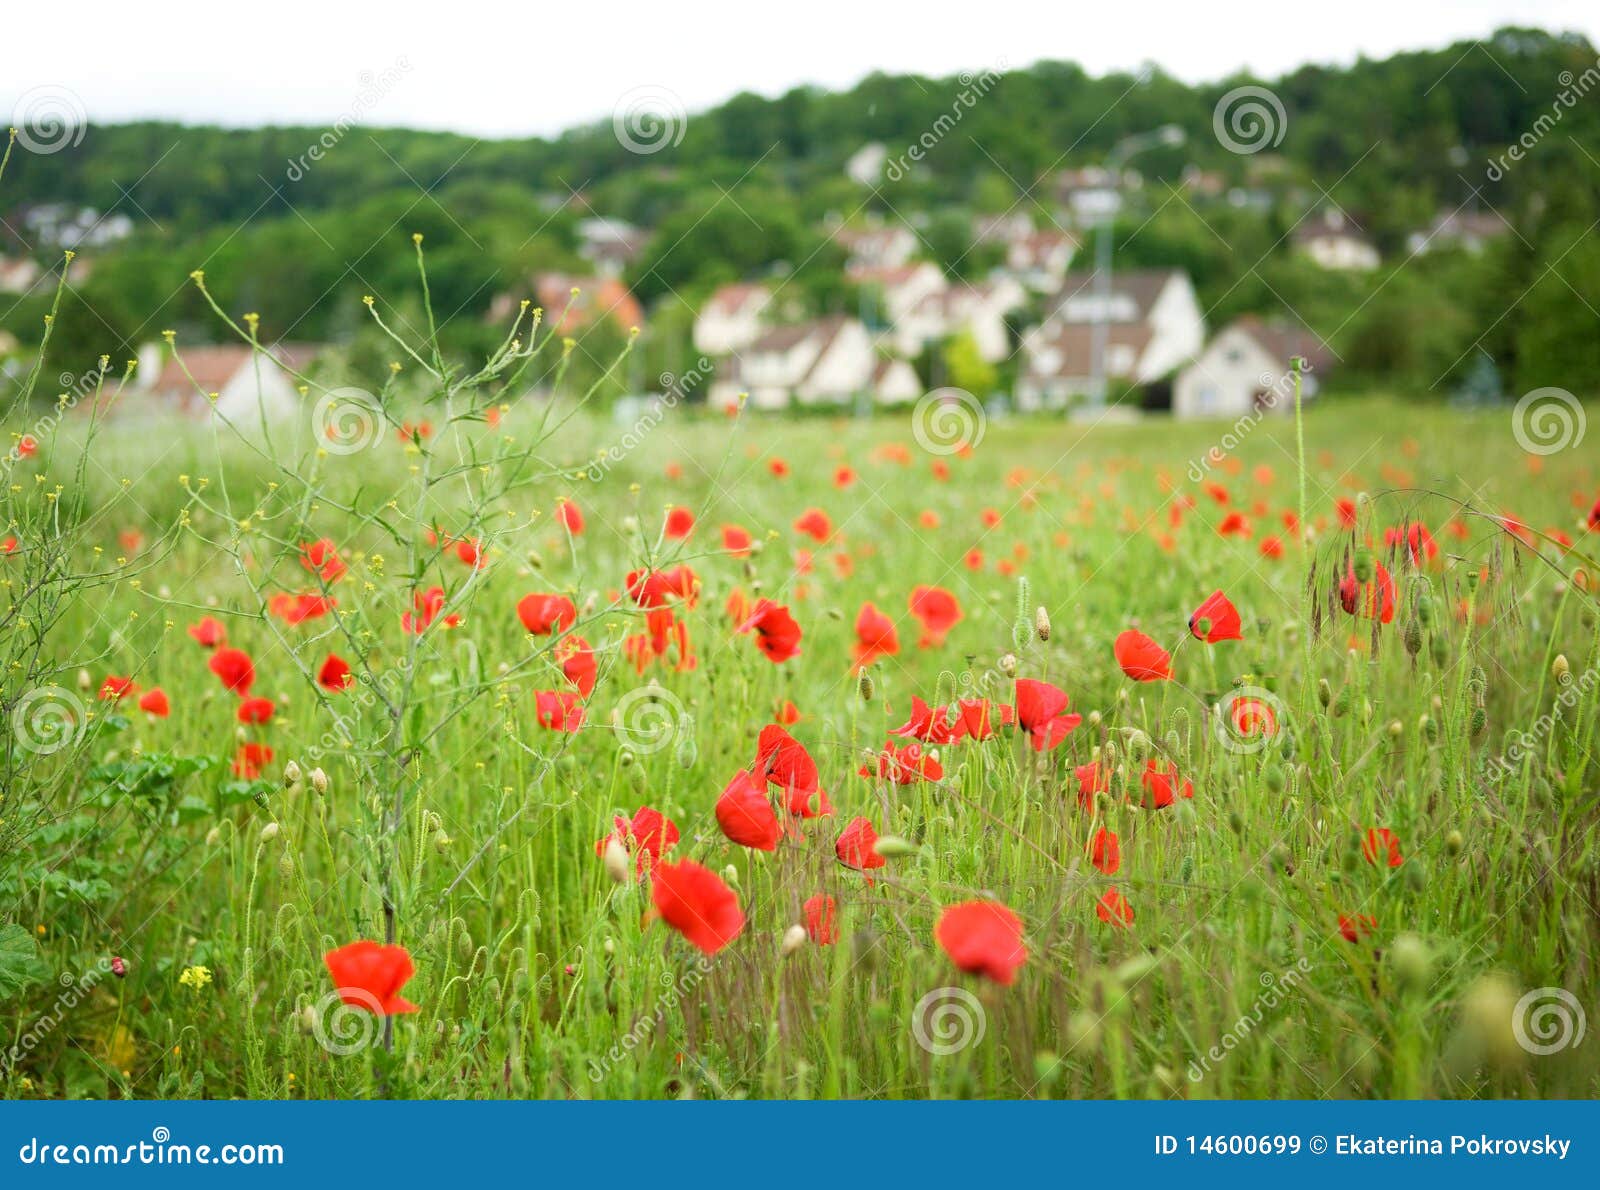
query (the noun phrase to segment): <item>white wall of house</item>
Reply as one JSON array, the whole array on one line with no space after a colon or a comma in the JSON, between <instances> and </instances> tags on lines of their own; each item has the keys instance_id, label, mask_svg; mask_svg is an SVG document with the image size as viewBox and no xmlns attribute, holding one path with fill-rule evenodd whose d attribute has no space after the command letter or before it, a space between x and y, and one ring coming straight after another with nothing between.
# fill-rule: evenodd
<instances>
[{"instance_id":1,"label":"white wall of house","mask_svg":"<svg viewBox=\"0 0 1600 1190\"><path fill-rule=\"evenodd\" d=\"M1192 364L1181 371L1174 382L1172 413L1176 418L1239 417L1258 409L1258 395L1263 396L1260 407L1268 413L1284 413L1292 410L1293 385L1284 361L1275 357L1245 330L1232 326L1219 333ZM1302 379L1302 397L1315 396L1316 379L1306 375Z\"/></svg>"},{"instance_id":2,"label":"white wall of house","mask_svg":"<svg viewBox=\"0 0 1600 1190\"><path fill-rule=\"evenodd\" d=\"M1365 240L1353 236L1331 233L1310 237L1302 242L1302 247L1315 263L1328 270L1369 271L1380 267L1381 259L1376 249Z\"/></svg>"},{"instance_id":3,"label":"white wall of house","mask_svg":"<svg viewBox=\"0 0 1600 1190\"><path fill-rule=\"evenodd\" d=\"M799 403L808 404L842 402L867 389L877 358L870 335L861 323L851 320L843 325L832 338L797 388L795 394Z\"/></svg>"},{"instance_id":4,"label":"white wall of house","mask_svg":"<svg viewBox=\"0 0 1600 1190\"><path fill-rule=\"evenodd\" d=\"M301 409L302 399L291 376L265 356L259 357L240 368L219 391L215 406L218 414L246 435L259 424L264 413L267 422L274 423L297 417Z\"/></svg>"},{"instance_id":5,"label":"white wall of house","mask_svg":"<svg viewBox=\"0 0 1600 1190\"><path fill-rule=\"evenodd\" d=\"M1153 380L1195 358L1203 348L1205 332L1204 317L1191 281L1185 273L1174 273L1151 308L1148 320L1154 333L1141 361L1137 378L1141 383Z\"/></svg>"},{"instance_id":6,"label":"white wall of house","mask_svg":"<svg viewBox=\"0 0 1600 1190\"><path fill-rule=\"evenodd\" d=\"M765 330L763 315L771 300L771 294L763 290L747 296L730 310L714 300L707 303L698 314L693 329L693 338L696 349L706 355L722 355L741 350L756 340Z\"/></svg>"}]
</instances>

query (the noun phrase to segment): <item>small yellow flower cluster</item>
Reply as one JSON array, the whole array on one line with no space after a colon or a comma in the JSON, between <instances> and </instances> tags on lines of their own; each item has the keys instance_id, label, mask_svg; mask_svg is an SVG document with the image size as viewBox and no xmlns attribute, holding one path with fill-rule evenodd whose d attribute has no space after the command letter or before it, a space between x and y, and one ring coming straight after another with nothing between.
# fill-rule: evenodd
<instances>
[{"instance_id":1,"label":"small yellow flower cluster","mask_svg":"<svg viewBox=\"0 0 1600 1190\"><path fill-rule=\"evenodd\" d=\"M181 986L187 987L197 992L209 985L212 981L212 972L208 967L201 965L185 967L181 973L178 981Z\"/></svg>"}]
</instances>

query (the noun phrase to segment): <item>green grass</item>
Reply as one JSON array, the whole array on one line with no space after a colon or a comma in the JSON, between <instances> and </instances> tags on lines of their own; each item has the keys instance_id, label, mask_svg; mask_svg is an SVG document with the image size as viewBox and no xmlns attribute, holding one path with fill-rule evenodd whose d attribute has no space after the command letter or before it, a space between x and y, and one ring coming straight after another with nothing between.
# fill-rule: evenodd
<instances>
[{"instance_id":1,"label":"green grass","mask_svg":"<svg viewBox=\"0 0 1600 1190\"><path fill-rule=\"evenodd\" d=\"M271 458L205 430L100 431L86 456L81 415L10 470L6 512L25 548L0 563L9 713L32 687L60 686L94 712L77 747L43 758L8 747L0 861L0 914L37 938L36 981L0 1000L5 1044L35 1038L0 1074L6 1096L364 1097L1591 1096L1600 1092L1594 1041L1541 1057L1512 1040L1513 1005L1525 989L1568 988L1592 1012L1597 996L1597 635L1594 596L1572 580L1579 556L1525 546L1453 501L1577 538L1600 477L1581 448L1529 464L1503 414L1469 416L1375 399L1308 412L1305 487L1316 539L1302 551L1279 519L1300 502L1293 419L1255 427L1212 475L1253 524L1251 539L1217 534L1226 509L1186 474L1228 427L997 422L941 483L905 415L862 422L712 421L674 412L594 482L575 476L626 429L581 415L541 440L544 407L512 408L498 429L433 408L434 438L319 459L294 435ZM856 773L919 697L1010 696L1008 653L1019 674L1060 684L1085 723L1043 757L1010 733L943 749L944 781L892 787ZM740 938L708 960L648 913L648 885L611 883L593 844L642 803L664 810L683 830L674 855L729 869L749 922ZM766 855L724 841L711 807L785 699L836 808ZM532 590L570 593L602 669L583 730L571 737L536 726L532 692L561 686L544 638L526 636L513 609ZM690 621L698 667L633 673L620 642L642 627L623 577L646 562L691 564L703 585ZM387 1052L366 1017L329 1011L325 949L386 933L386 915L417 967ZM957 972L932 939L940 907L983 895L1020 913L1030 958L1009 988ZM1399 583L1400 614L1381 628L1345 614L1334 593L1349 543L1333 505L1365 491L1359 531ZM247 730L185 627L210 613L252 654L276 719ZM271 593L311 587L295 547L326 535L349 561L335 616L289 626L263 613ZM805 632L799 657L775 667L734 627L724 607L736 587L788 603ZM1281 734L1253 754L1224 748L1211 709L1237 683L1272 692ZM329 648L368 665L404 716L319 694L308 678ZM916 845L866 880L834 861L833 838L855 814ZM897 620L901 652L876 664L868 702L850 660L856 613L869 600ZM1111 640L1132 625L1174 648L1174 683L1131 683L1113 662ZM944 647L921 650L905 599L916 584L947 586L966 610ZM1207 646L1185 636L1188 613L1220 587L1244 614L1244 641ZM930 992L983 1021L983 1037L946 1056L924 1049ZM804 899L821 891L838 900L842 940L779 953ZM1196 793L1168 810L1140 809L1137 771L1152 754L1175 760ZM446 586L462 625L410 638L398 626L415 587ZM91 697L107 673L166 690L174 713L162 721ZM1440 557L1418 570L1383 545L1383 529L1418 519L1438 538ZM484 538L489 565L478 573L423 542L428 525ZM1074 771L1100 748L1116 773L1091 815L1079 807ZM257 785L227 771L245 734L276 752ZM1107 878L1084 855L1098 825L1121 835L1123 870ZM1406 862L1378 869L1358 849L1368 827L1395 830ZM61 1011L64 983L115 953L128 964ZM1109 928L1094 907L1113 883L1137 912L1131 929ZM746 526L764 545L747 561L721 554L719 525ZM659 540L666 505L687 505L700 521L689 542ZM811 506L830 514L837 537L824 548L790 527ZM327 771L328 793L282 785L287 761ZM580 503L588 529L572 540L552 516L561 495ZM1339 937L1339 914L1371 914L1376 929L1358 945ZM1534 737L1508 774L1490 772L1515 731ZM642 734L654 709L678 732L658 749ZM1580 691L1556 721L1538 726L1567 689ZM796 576L794 549L814 550L814 573ZM1287 543L1277 561L1257 552L1268 533ZM1032 633L1035 606L1048 609L1049 641ZM1196 502L1175 528L1168 511L1184 495ZM331 1024L359 1048L329 1052ZM212 976L196 989L178 978L195 965ZM628 695L654 680L653 705Z\"/></svg>"}]
</instances>

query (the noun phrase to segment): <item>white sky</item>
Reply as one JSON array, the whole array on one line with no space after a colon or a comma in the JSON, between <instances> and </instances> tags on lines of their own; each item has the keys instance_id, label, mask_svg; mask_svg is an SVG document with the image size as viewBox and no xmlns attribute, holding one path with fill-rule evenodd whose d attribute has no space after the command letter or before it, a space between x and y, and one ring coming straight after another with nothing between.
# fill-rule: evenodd
<instances>
[{"instance_id":1,"label":"white sky","mask_svg":"<svg viewBox=\"0 0 1600 1190\"><path fill-rule=\"evenodd\" d=\"M392 0L383 4L328 0L169 0L147 5L118 0L8 3L0 27L0 122L36 87L64 93L92 120L110 122L149 117L197 123L327 125L344 116L372 125L448 129L488 136L551 134L583 122L610 118L623 96L636 88L663 89L693 113L746 89L773 96L800 82L845 88L874 70L947 75L965 68L1015 69L1045 58L1076 60L1093 74L1152 62L1189 81L1216 80L1244 67L1270 78L1306 61L1343 63L1405 49L1434 48L1508 24L1579 31L1600 42L1600 4L1592 0L1343 0L1331 5L1249 0L1168 3L994 0L944 4L830 0L705 0L542 4L525 0ZM393 71L392 86L376 81Z\"/></svg>"}]
</instances>

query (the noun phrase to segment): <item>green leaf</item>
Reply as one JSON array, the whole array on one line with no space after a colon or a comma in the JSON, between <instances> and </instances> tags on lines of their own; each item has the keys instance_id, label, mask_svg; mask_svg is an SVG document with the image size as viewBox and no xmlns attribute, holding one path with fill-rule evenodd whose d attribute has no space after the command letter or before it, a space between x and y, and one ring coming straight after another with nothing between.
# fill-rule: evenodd
<instances>
[{"instance_id":1,"label":"green leaf","mask_svg":"<svg viewBox=\"0 0 1600 1190\"><path fill-rule=\"evenodd\" d=\"M11 999L32 983L41 982L48 978L49 968L39 956L36 941L29 931L19 925L8 923L0 926L0 1000Z\"/></svg>"}]
</instances>

